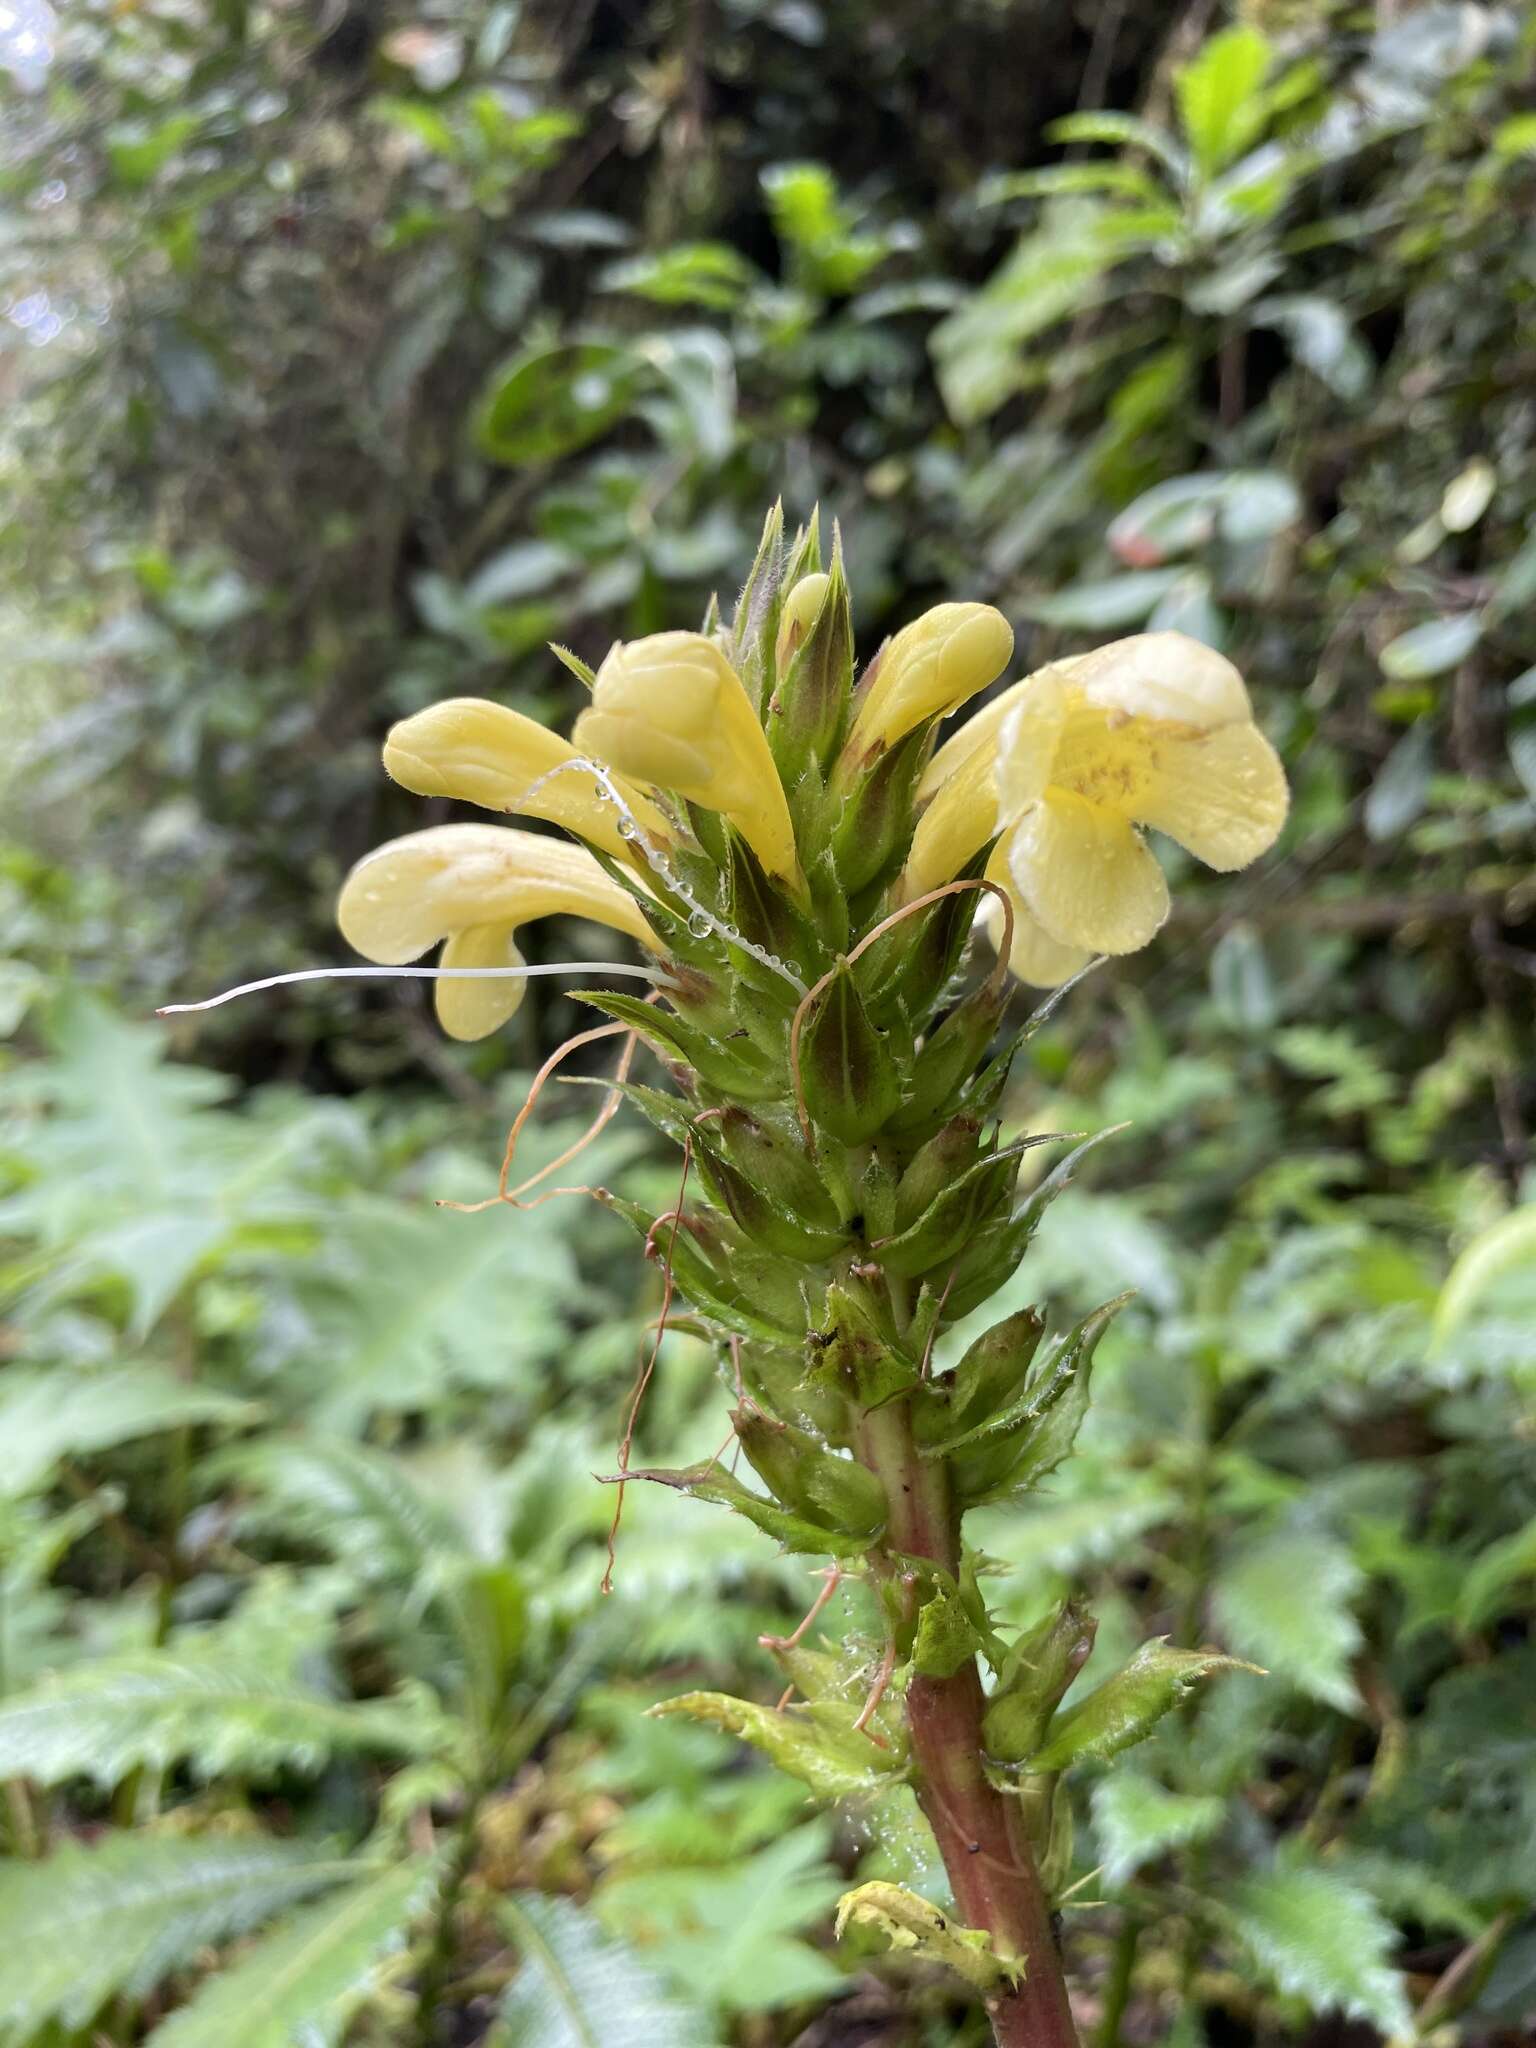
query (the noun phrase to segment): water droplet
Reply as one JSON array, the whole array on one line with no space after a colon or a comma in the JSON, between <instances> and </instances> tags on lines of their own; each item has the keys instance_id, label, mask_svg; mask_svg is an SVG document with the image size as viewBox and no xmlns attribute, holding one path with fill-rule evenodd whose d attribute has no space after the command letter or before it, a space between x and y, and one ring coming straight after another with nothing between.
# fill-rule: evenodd
<instances>
[{"instance_id":1,"label":"water droplet","mask_svg":"<svg viewBox=\"0 0 1536 2048\"><path fill-rule=\"evenodd\" d=\"M693 936L701 939L709 936L712 930L712 923L708 915L701 910L695 910L688 919L688 929Z\"/></svg>"},{"instance_id":2,"label":"water droplet","mask_svg":"<svg viewBox=\"0 0 1536 2048\"><path fill-rule=\"evenodd\" d=\"M627 815L622 815L619 820L617 828L619 836L626 841L634 841L639 835L639 828L635 820Z\"/></svg>"}]
</instances>

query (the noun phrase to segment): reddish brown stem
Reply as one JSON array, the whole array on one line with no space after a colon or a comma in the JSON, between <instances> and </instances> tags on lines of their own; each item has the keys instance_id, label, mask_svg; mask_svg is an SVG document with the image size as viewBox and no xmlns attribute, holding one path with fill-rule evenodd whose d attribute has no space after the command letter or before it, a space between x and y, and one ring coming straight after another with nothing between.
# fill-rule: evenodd
<instances>
[{"instance_id":1,"label":"reddish brown stem","mask_svg":"<svg viewBox=\"0 0 1536 2048\"><path fill-rule=\"evenodd\" d=\"M914 1677L905 1696L919 1801L936 1835L960 1914L969 1925L988 1931L999 1953L1026 1959L1021 1983L987 2002L997 2048L1077 2048L1077 2039L1049 1906L1017 1803L991 1786L984 1773L981 1724L984 1695L974 1659L948 1679ZM859 1454L883 1478L892 1507L886 1540L892 1553L929 1559L956 1575L960 1560L959 1524L943 1463L918 1458L905 1402L895 1402L863 1418Z\"/></svg>"}]
</instances>

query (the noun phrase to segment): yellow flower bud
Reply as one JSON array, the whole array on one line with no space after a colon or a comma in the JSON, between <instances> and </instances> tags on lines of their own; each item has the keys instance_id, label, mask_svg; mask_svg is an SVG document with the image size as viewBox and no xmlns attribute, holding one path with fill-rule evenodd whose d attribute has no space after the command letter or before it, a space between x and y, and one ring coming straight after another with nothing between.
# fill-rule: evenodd
<instances>
[{"instance_id":1,"label":"yellow flower bud","mask_svg":"<svg viewBox=\"0 0 1536 2048\"><path fill-rule=\"evenodd\" d=\"M456 968L522 965L514 933L533 918L557 914L583 915L631 936L655 952L660 946L638 906L585 848L515 828L465 823L431 828L388 842L356 863L343 885L337 908L338 925L349 944L370 960L391 966L413 961L438 941L446 941L440 964ZM510 978L435 982L437 1016L450 1036L470 1041L490 1035L517 1011L526 989L523 980Z\"/></svg>"},{"instance_id":2,"label":"yellow flower bud","mask_svg":"<svg viewBox=\"0 0 1536 2048\"><path fill-rule=\"evenodd\" d=\"M1169 914L1166 882L1138 827L1161 829L1209 866L1226 871L1247 865L1274 844L1286 817L1289 796L1279 758L1255 725L1242 677L1225 657L1180 633L1164 632L1131 637L1038 671L970 721L936 757L919 791L932 798L915 835L903 886L909 898L956 873L994 832L1003 831L987 872L1011 891L1018 921L1012 963L1023 978L1046 984L1063 980L1093 952L1122 954L1146 946Z\"/></svg>"},{"instance_id":3,"label":"yellow flower bud","mask_svg":"<svg viewBox=\"0 0 1536 2048\"><path fill-rule=\"evenodd\" d=\"M799 890L802 884L787 801L758 716L739 677L717 644L696 632L666 632L614 647L598 672L591 707L580 715L574 730L575 743L639 782L667 789L729 818L767 870Z\"/></svg>"},{"instance_id":4,"label":"yellow flower bud","mask_svg":"<svg viewBox=\"0 0 1536 2048\"><path fill-rule=\"evenodd\" d=\"M819 614L831 581L829 574L818 572L801 578L786 595L781 612L775 651L776 672L780 678L784 676L794 655Z\"/></svg>"},{"instance_id":5,"label":"yellow flower bud","mask_svg":"<svg viewBox=\"0 0 1536 2048\"><path fill-rule=\"evenodd\" d=\"M855 754L890 745L929 717L950 712L993 682L1010 660L1014 635L1005 617L993 607L976 603L949 603L935 607L901 630L879 655L857 710L849 747Z\"/></svg>"},{"instance_id":6,"label":"yellow flower bud","mask_svg":"<svg viewBox=\"0 0 1536 2048\"><path fill-rule=\"evenodd\" d=\"M617 857L633 859L633 847L618 832L619 815L612 804L601 799L591 772L561 765L581 758L577 747L521 713L486 699L460 698L442 701L393 725L382 753L387 773L416 794L457 798L496 811L525 813L558 824ZM665 818L646 798L619 785L645 832L661 842L668 837ZM549 776L531 797L529 789Z\"/></svg>"}]
</instances>

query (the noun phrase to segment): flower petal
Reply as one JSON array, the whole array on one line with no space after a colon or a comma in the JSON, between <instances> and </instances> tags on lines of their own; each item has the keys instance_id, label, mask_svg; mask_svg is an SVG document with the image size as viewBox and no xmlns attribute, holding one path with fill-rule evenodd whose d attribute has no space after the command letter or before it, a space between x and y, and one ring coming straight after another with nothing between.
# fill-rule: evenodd
<instances>
[{"instance_id":1,"label":"flower petal","mask_svg":"<svg viewBox=\"0 0 1536 2048\"><path fill-rule=\"evenodd\" d=\"M1130 822L1108 809L1054 788L1018 822L1009 844L1008 871L1022 900L1050 937L1060 944L1111 954L1130 953L1147 944L1168 916L1169 896L1162 870Z\"/></svg>"},{"instance_id":2,"label":"flower petal","mask_svg":"<svg viewBox=\"0 0 1536 2048\"><path fill-rule=\"evenodd\" d=\"M442 701L393 725L385 741L384 768L400 784L418 794L456 798L499 811L520 811L561 825L619 858L631 859L633 850L620 834L615 808L599 796L591 772L561 765L582 758L572 743L515 710L484 699L459 698ZM624 792L646 832L664 841L668 836L664 817L637 791Z\"/></svg>"},{"instance_id":3,"label":"flower petal","mask_svg":"<svg viewBox=\"0 0 1536 2048\"><path fill-rule=\"evenodd\" d=\"M976 603L949 603L934 607L897 633L881 653L857 709L849 746L857 753L890 745L932 715L952 711L994 681L1011 659L1014 635L1005 617L993 607Z\"/></svg>"},{"instance_id":4,"label":"flower petal","mask_svg":"<svg viewBox=\"0 0 1536 2048\"><path fill-rule=\"evenodd\" d=\"M1136 821L1165 832L1205 864L1223 872L1245 867L1274 844L1285 822L1289 800L1284 769L1273 747L1252 724L1237 724L1159 748L1156 770L1135 802Z\"/></svg>"},{"instance_id":5,"label":"flower petal","mask_svg":"<svg viewBox=\"0 0 1536 2048\"><path fill-rule=\"evenodd\" d=\"M461 824L431 828L387 843L357 863L344 883L338 904L338 923L346 940L365 957L389 965L414 960L440 939L482 925L514 927L539 916L562 913L586 916L631 935L654 949L658 945L634 899L605 873L591 852L555 838L499 825Z\"/></svg>"},{"instance_id":6,"label":"flower petal","mask_svg":"<svg viewBox=\"0 0 1536 2048\"><path fill-rule=\"evenodd\" d=\"M957 767L919 819L902 878L902 897L906 902L953 878L997 829L997 804L990 748L978 747Z\"/></svg>"},{"instance_id":7,"label":"flower petal","mask_svg":"<svg viewBox=\"0 0 1536 2048\"><path fill-rule=\"evenodd\" d=\"M1009 833L1000 840L988 863L986 877L1002 886L1008 893L1013 913L1013 936L1006 967L1021 981L1035 987L1055 988L1085 967L1093 957L1091 950L1059 943L1044 930L1014 887L1007 862L1011 837ZM1002 951L1006 924L1001 904L989 897L983 921L994 950Z\"/></svg>"},{"instance_id":8,"label":"flower petal","mask_svg":"<svg viewBox=\"0 0 1536 2048\"><path fill-rule=\"evenodd\" d=\"M439 1021L449 1037L470 1043L491 1036L516 1013L526 994L526 981L509 978L490 980L443 980L434 982L434 1004ZM448 937L438 963L445 968L521 967L524 963L510 924L474 926Z\"/></svg>"},{"instance_id":9,"label":"flower petal","mask_svg":"<svg viewBox=\"0 0 1536 2048\"><path fill-rule=\"evenodd\" d=\"M1071 679L1089 703L1113 711L1180 723L1204 730L1251 721L1251 707L1241 674L1225 657L1190 636L1171 630L1131 636L1108 644L1074 660Z\"/></svg>"},{"instance_id":10,"label":"flower petal","mask_svg":"<svg viewBox=\"0 0 1536 2048\"><path fill-rule=\"evenodd\" d=\"M1068 716L1070 700L1069 685L1055 669L1049 666L1029 678L999 728L995 775L998 815L1005 824L1016 821L1042 797L1053 778L1052 773Z\"/></svg>"},{"instance_id":11,"label":"flower petal","mask_svg":"<svg viewBox=\"0 0 1536 2048\"><path fill-rule=\"evenodd\" d=\"M573 734L578 747L586 747L635 780L665 788L730 818L767 869L798 889L803 886L787 800L758 715L742 681L716 643L699 633L667 632L614 647L597 674L591 707L578 718Z\"/></svg>"}]
</instances>

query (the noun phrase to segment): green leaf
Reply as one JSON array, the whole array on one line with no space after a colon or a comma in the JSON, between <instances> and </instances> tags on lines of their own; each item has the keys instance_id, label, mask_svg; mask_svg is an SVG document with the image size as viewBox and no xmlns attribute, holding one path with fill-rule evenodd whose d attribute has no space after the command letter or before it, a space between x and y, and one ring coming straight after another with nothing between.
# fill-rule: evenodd
<instances>
[{"instance_id":1,"label":"green leaf","mask_svg":"<svg viewBox=\"0 0 1536 2048\"><path fill-rule=\"evenodd\" d=\"M584 342L530 350L516 356L494 373L481 399L475 418L475 438L483 454L510 467L549 461L573 453L610 430L633 406L645 380L644 362L627 349L608 343Z\"/></svg>"},{"instance_id":2,"label":"green leaf","mask_svg":"<svg viewBox=\"0 0 1536 2048\"><path fill-rule=\"evenodd\" d=\"M1459 665L1478 643L1482 634L1482 621L1476 612L1461 612L1430 620L1395 637L1381 651L1378 658L1383 672L1396 682L1416 681L1446 672Z\"/></svg>"},{"instance_id":3,"label":"green leaf","mask_svg":"<svg viewBox=\"0 0 1536 2048\"><path fill-rule=\"evenodd\" d=\"M1120 1884L1135 1871L1167 1850L1208 1838L1220 1825L1225 1813L1225 1802L1215 1795L1174 1793L1138 1771L1129 1768L1104 1777L1093 1787L1092 1806L1094 1823L1103 1857L1104 1876L1111 1885Z\"/></svg>"},{"instance_id":4,"label":"green leaf","mask_svg":"<svg viewBox=\"0 0 1536 2048\"><path fill-rule=\"evenodd\" d=\"M1101 201L1063 201L1049 209L1039 228L1024 238L989 280L935 329L929 341L945 406L958 425L972 424L991 415L1021 385L1026 367L1021 345L1045 333L1101 297L1104 275L1122 253L1090 232L1104 212Z\"/></svg>"},{"instance_id":5,"label":"green leaf","mask_svg":"<svg viewBox=\"0 0 1536 2048\"><path fill-rule=\"evenodd\" d=\"M1280 294L1258 301L1248 315L1255 325L1274 328L1285 336L1295 359L1337 397L1346 401L1358 401L1366 395L1375 375L1375 361L1340 306L1318 294Z\"/></svg>"},{"instance_id":6,"label":"green leaf","mask_svg":"<svg viewBox=\"0 0 1536 2048\"><path fill-rule=\"evenodd\" d=\"M368 1990L382 1953L399 1944L410 1921L423 1907L437 1875L432 1861L415 1859L345 1888L297 1915L199 1988L190 2001L155 2028L148 2038L153 2048L231 2048L294 2048L295 2041L318 2044L335 2042L351 2012Z\"/></svg>"},{"instance_id":7,"label":"green leaf","mask_svg":"<svg viewBox=\"0 0 1536 2048\"><path fill-rule=\"evenodd\" d=\"M1465 1629L1478 1629L1500 1611L1507 1591L1527 1578L1536 1576L1536 1518L1486 1550L1471 1565L1463 1580L1457 1605L1458 1622Z\"/></svg>"},{"instance_id":8,"label":"green leaf","mask_svg":"<svg viewBox=\"0 0 1536 2048\"><path fill-rule=\"evenodd\" d=\"M242 1519L249 1522L271 1521L290 1537L299 1536L359 1570L368 1580L394 1580L410 1587L465 1549L463 1535L445 1509L422 1494L403 1460L372 1447L314 1432L301 1438L275 1436L229 1451L210 1461L208 1472L217 1482L253 1492L260 1498L245 1509Z\"/></svg>"},{"instance_id":9,"label":"green leaf","mask_svg":"<svg viewBox=\"0 0 1536 2048\"><path fill-rule=\"evenodd\" d=\"M1049 596L1030 601L1024 608L1029 616L1044 624L1089 632L1142 623L1180 579L1180 570L1158 568L1137 571L1102 580L1073 585Z\"/></svg>"},{"instance_id":10,"label":"green leaf","mask_svg":"<svg viewBox=\"0 0 1536 2048\"><path fill-rule=\"evenodd\" d=\"M231 1771L261 1773L283 1768L315 1770L336 1752L427 1755L447 1744L448 1731L423 1696L356 1703L329 1698L274 1669L271 1659L238 1658L211 1630L207 1641L190 1647L143 1651L82 1663L0 1703L0 1752L8 1772L49 1786L80 1776L110 1788L137 1766L162 1770L187 1761L205 1778Z\"/></svg>"},{"instance_id":11,"label":"green leaf","mask_svg":"<svg viewBox=\"0 0 1536 2048\"><path fill-rule=\"evenodd\" d=\"M7 1936L0 1957L0 2033L27 2038L53 2019L68 2029L84 2029L110 1997L141 1998L170 1973L192 1964L199 1951L243 1933L296 1901L354 1874L356 1866L301 1844L257 1838L148 1836L120 1831L93 1848L69 1843L42 1862L0 1862L0 1922Z\"/></svg>"},{"instance_id":12,"label":"green leaf","mask_svg":"<svg viewBox=\"0 0 1536 2048\"><path fill-rule=\"evenodd\" d=\"M757 1748L783 1770L803 1781L820 1800L865 1799L882 1789L900 1760L861 1733L845 1733L806 1721L791 1708L782 1712L715 1692L693 1692L667 1700L649 1709L658 1718L679 1715L715 1726Z\"/></svg>"},{"instance_id":13,"label":"green leaf","mask_svg":"<svg viewBox=\"0 0 1536 2048\"><path fill-rule=\"evenodd\" d=\"M1065 116L1052 122L1045 133L1050 141L1067 145L1086 142L1096 142L1144 150L1167 169L1177 181L1182 182L1188 177L1188 160L1170 135L1138 117L1113 110L1090 110Z\"/></svg>"},{"instance_id":14,"label":"green leaf","mask_svg":"<svg viewBox=\"0 0 1536 2048\"><path fill-rule=\"evenodd\" d=\"M720 2037L703 2006L671 1995L633 1949L606 1933L591 1913L567 1899L523 1891L497 1902L496 1915L521 1957L519 1971L505 1993L486 2048L662 2048L715 2048Z\"/></svg>"},{"instance_id":15,"label":"green leaf","mask_svg":"<svg viewBox=\"0 0 1536 2048\"><path fill-rule=\"evenodd\" d=\"M814 1554L863 1555L879 1537L879 1528L856 1533L829 1527L783 1509L776 1503L752 1492L716 1461L704 1461L694 1466L675 1470L652 1468L631 1470L627 1477L664 1485L698 1499L727 1506L775 1538L788 1551Z\"/></svg>"},{"instance_id":16,"label":"green leaf","mask_svg":"<svg viewBox=\"0 0 1536 2048\"><path fill-rule=\"evenodd\" d=\"M744 1862L691 1870L653 1870L605 1885L597 1902L605 1922L633 1929L636 1938L664 1949L670 1974L704 2002L733 2011L769 2011L805 2000L824 1998L846 1986L845 1976L827 1957L794 1936L825 1913L844 1888L844 1879L827 1864L828 1828L822 1820L786 1833Z\"/></svg>"},{"instance_id":17,"label":"green leaf","mask_svg":"<svg viewBox=\"0 0 1536 2048\"><path fill-rule=\"evenodd\" d=\"M179 113L154 124L127 121L113 128L106 137L106 159L115 183L128 190L138 190L151 182L181 151L202 125L203 116L197 113Z\"/></svg>"},{"instance_id":18,"label":"green leaf","mask_svg":"<svg viewBox=\"0 0 1536 2048\"><path fill-rule=\"evenodd\" d=\"M0 1439L5 1448L0 1467L0 1495L16 1497L48 1481L61 1458L88 1455L158 1431L199 1423L243 1424L260 1414L255 1404L178 1379L159 1366L128 1365L96 1374L12 1368L0 1380Z\"/></svg>"},{"instance_id":19,"label":"green leaf","mask_svg":"<svg viewBox=\"0 0 1536 2048\"><path fill-rule=\"evenodd\" d=\"M1512 1211L1475 1237L1459 1254L1440 1291L1434 1314L1434 1340L1437 1347L1443 1345L1475 1309L1483 1297L1505 1273L1536 1262L1536 1203Z\"/></svg>"},{"instance_id":20,"label":"green leaf","mask_svg":"<svg viewBox=\"0 0 1536 2048\"><path fill-rule=\"evenodd\" d=\"M960 1976L982 1998L1023 1975L1022 1967L1013 1967L993 1950L990 1934L962 1925L925 1899L897 1884L875 1881L858 1886L840 1899L834 1931L841 1941L851 1926L871 1929L889 1949L907 1953L920 1962L942 1964Z\"/></svg>"},{"instance_id":21,"label":"green leaf","mask_svg":"<svg viewBox=\"0 0 1536 2048\"><path fill-rule=\"evenodd\" d=\"M1376 774L1363 806L1363 819L1368 837L1376 844L1387 843L1399 836L1422 812L1427 802L1434 768L1432 737L1429 722L1420 720L1410 727L1392 748Z\"/></svg>"},{"instance_id":22,"label":"green leaf","mask_svg":"<svg viewBox=\"0 0 1536 2048\"><path fill-rule=\"evenodd\" d=\"M1253 26L1238 25L1210 37L1198 54L1175 74L1175 91L1183 128L1200 171L1207 176L1226 165L1248 147L1264 125L1266 107L1261 91L1273 55L1267 38Z\"/></svg>"},{"instance_id":23,"label":"green leaf","mask_svg":"<svg viewBox=\"0 0 1536 2048\"><path fill-rule=\"evenodd\" d=\"M1324 1534L1282 1533L1236 1554L1219 1572L1213 1595L1214 1612L1222 1635L1238 1649L1313 1697L1346 1712L1359 1712L1360 1701L1348 1665L1362 1638L1350 1605L1363 1588L1363 1574L1348 1550Z\"/></svg>"},{"instance_id":24,"label":"green leaf","mask_svg":"<svg viewBox=\"0 0 1536 2048\"><path fill-rule=\"evenodd\" d=\"M1144 1644L1123 1669L1100 1684L1079 1703L1054 1717L1042 1746L1026 1763L1031 1773L1047 1773L1087 1759L1107 1760L1144 1739L1194 1682L1209 1676L1255 1667L1216 1651L1171 1649L1161 1637Z\"/></svg>"},{"instance_id":25,"label":"green leaf","mask_svg":"<svg viewBox=\"0 0 1536 2048\"><path fill-rule=\"evenodd\" d=\"M1397 1937L1367 1894L1315 1865L1296 1863L1240 1882L1223 1912L1246 1947L1282 1990L1299 1996L1314 2013L1337 2011L1369 2021L1391 2038L1411 2034L1411 2014L1402 1979L1387 1961Z\"/></svg>"},{"instance_id":26,"label":"green leaf","mask_svg":"<svg viewBox=\"0 0 1536 2048\"><path fill-rule=\"evenodd\" d=\"M627 259L607 267L598 278L600 290L632 294L662 304L697 304L725 310L735 305L758 275L744 257L731 245L715 242L677 243L663 250Z\"/></svg>"}]
</instances>

